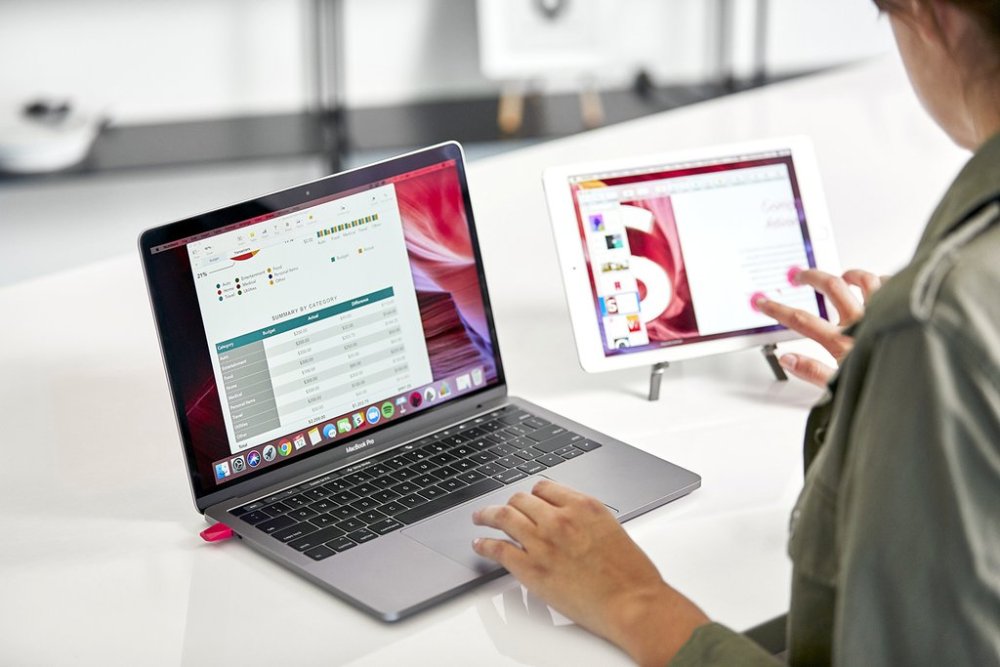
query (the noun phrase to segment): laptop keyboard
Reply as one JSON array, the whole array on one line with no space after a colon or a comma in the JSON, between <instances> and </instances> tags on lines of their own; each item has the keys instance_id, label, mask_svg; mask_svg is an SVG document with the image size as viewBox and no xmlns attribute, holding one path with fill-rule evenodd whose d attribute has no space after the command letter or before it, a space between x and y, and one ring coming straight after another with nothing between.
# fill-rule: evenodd
<instances>
[{"instance_id":1,"label":"laptop keyboard","mask_svg":"<svg viewBox=\"0 0 1000 667\"><path fill-rule=\"evenodd\" d=\"M511 405L407 444L384 455L352 467L353 471L328 474L232 510L231 514L317 561L374 539L600 447L600 444Z\"/></svg>"}]
</instances>

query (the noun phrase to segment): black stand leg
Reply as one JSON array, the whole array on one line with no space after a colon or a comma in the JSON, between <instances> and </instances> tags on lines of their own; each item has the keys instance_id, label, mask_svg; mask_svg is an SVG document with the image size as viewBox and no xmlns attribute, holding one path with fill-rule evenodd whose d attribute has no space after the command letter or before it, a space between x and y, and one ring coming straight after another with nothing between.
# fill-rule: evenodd
<instances>
[{"instance_id":1,"label":"black stand leg","mask_svg":"<svg viewBox=\"0 0 1000 667\"><path fill-rule=\"evenodd\" d=\"M650 381L648 401L657 401L659 398L660 386L664 370L670 366L668 362L655 363L651 368Z\"/></svg>"},{"instance_id":2,"label":"black stand leg","mask_svg":"<svg viewBox=\"0 0 1000 667\"><path fill-rule=\"evenodd\" d=\"M779 381L787 381L788 379L787 375L777 359L776 352L776 344L766 344L761 349L762 353L765 357L775 377Z\"/></svg>"}]
</instances>

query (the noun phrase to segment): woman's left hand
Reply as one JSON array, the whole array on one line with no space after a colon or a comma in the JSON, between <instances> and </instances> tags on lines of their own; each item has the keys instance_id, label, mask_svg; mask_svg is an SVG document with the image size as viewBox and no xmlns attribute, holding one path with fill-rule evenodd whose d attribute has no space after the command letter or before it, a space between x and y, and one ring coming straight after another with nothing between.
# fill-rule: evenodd
<instances>
[{"instance_id":1,"label":"woman's left hand","mask_svg":"<svg viewBox=\"0 0 1000 667\"><path fill-rule=\"evenodd\" d=\"M475 541L472 547L479 555L497 561L534 593L547 601L552 607L591 631L608 639L622 648L640 664L666 664L696 628L710 620L692 602L663 582L655 566L626 533L609 510L600 501L548 480L542 480L528 493L515 493L506 505L482 508L473 516L476 524L496 528L506 533L513 541L483 538Z\"/></svg>"}]
</instances>

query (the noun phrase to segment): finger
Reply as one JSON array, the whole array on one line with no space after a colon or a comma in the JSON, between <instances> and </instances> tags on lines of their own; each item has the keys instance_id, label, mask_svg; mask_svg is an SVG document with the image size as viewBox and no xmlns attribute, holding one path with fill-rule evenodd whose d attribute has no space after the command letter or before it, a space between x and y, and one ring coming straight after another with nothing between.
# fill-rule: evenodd
<instances>
[{"instance_id":1,"label":"finger","mask_svg":"<svg viewBox=\"0 0 1000 667\"><path fill-rule=\"evenodd\" d=\"M778 359L782 367L794 376L809 383L822 387L827 385L835 370L827 365L809 357L792 354L785 354Z\"/></svg>"},{"instance_id":2,"label":"finger","mask_svg":"<svg viewBox=\"0 0 1000 667\"><path fill-rule=\"evenodd\" d=\"M511 542L504 540L488 538L475 538L472 545L473 549L478 555L498 563L517 577L526 564L527 555L523 550Z\"/></svg>"},{"instance_id":3,"label":"finger","mask_svg":"<svg viewBox=\"0 0 1000 667\"><path fill-rule=\"evenodd\" d=\"M551 518L554 511L555 507L546 501L532 494L521 492L517 492L509 499L508 504L520 511L535 524L539 524Z\"/></svg>"},{"instance_id":4,"label":"finger","mask_svg":"<svg viewBox=\"0 0 1000 667\"><path fill-rule=\"evenodd\" d=\"M846 283L860 288L862 292L865 304L868 303L872 295L876 291L881 287L882 279L878 276L872 273L858 269L853 269L843 273L843 278Z\"/></svg>"},{"instance_id":5,"label":"finger","mask_svg":"<svg viewBox=\"0 0 1000 667\"><path fill-rule=\"evenodd\" d=\"M473 523L477 525L491 527L502 531L522 545L532 540L537 529L534 523L527 518L521 511L509 505L490 506L479 509L473 515Z\"/></svg>"},{"instance_id":6,"label":"finger","mask_svg":"<svg viewBox=\"0 0 1000 667\"><path fill-rule=\"evenodd\" d=\"M535 484L532 490L532 494L544 500L553 506L560 507L582 499L587 496L571 488L547 479L544 479Z\"/></svg>"},{"instance_id":7,"label":"finger","mask_svg":"<svg viewBox=\"0 0 1000 667\"><path fill-rule=\"evenodd\" d=\"M773 318L786 327L818 342L832 354L837 359L843 356L850 347L850 338L842 335L838 327L819 317L805 311L787 306L766 298L758 298L754 303L760 312Z\"/></svg>"},{"instance_id":8,"label":"finger","mask_svg":"<svg viewBox=\"0 0 1000 667\"><path fill-rule=\"evenodd\" d=\"M841 277L815 269L807 269L796 273L794 277L796 284L810 286L825 295L832 303L839 314L839 322L842 327L854 322L862 316L864 311L863 307L851 292L845 280Z\"/></svg>"}]
</instances>

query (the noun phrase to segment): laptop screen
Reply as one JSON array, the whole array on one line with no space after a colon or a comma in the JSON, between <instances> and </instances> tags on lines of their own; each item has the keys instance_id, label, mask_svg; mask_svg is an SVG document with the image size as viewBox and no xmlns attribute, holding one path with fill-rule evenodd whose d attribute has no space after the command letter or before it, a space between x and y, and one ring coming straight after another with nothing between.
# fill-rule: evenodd
<instances>
[{"instance_id":1,"label":"laptop screen","mask_svg":"<svg viewBox=\"0 0 1000 667\"><path fill-rule=\"evenodd\" d=\"M371 432L503 381L472 229L460 156L448 158L439 151L431 159L391 161L178 223L175 235L145 247L147 274L161 330L161 339L192 470L205 493L318 451L355 441ZM249 204L265 208L263 212L238 220Z\"/></svg>"}]
</instances>

